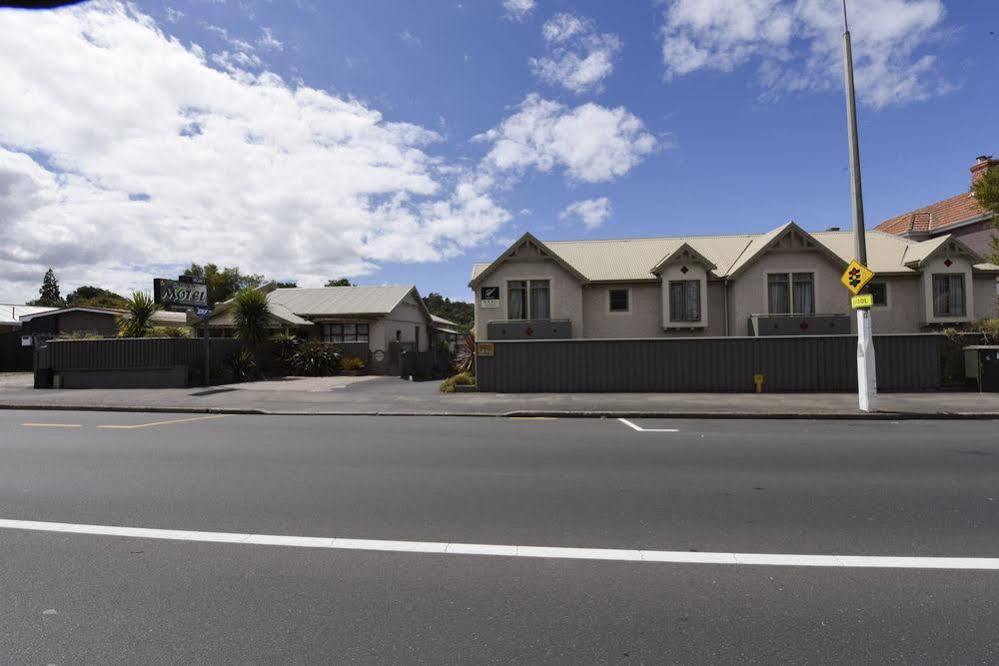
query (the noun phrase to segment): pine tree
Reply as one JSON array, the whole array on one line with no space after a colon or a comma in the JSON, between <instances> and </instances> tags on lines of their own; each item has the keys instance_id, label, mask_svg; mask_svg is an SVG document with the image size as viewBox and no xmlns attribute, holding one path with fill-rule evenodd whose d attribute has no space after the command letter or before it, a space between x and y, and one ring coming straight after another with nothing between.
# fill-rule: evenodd
<instances>
[{"instance_id":1,"label":"pine tree","mask_svg":"<svg viewBox=\"0 0 999 666\"><path fill-rule=\"evenodd\" d=\"M60 296L59 284L52 268L49 268L44 275L41 287L39 290L40 298L33 302L32 305L51 307L63 307L64 303Z\"/></svg>"}]
</instances>

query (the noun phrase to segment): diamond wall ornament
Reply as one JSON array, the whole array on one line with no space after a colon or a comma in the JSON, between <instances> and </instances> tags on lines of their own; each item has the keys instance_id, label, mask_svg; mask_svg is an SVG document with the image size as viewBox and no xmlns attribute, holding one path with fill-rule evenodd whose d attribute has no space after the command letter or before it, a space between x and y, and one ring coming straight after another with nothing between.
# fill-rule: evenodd
<instances>
[{"instance_id":1,"label":"diamond wall ornament","mask_svg":"<svg viewBox=\"0 0 999 666\"><path fill-rule=\"evenodd\" d=\"M684 266L681 269L681 273L685 274L689 272L689 271L688 267Z\"/></svg>"}]
</instances>

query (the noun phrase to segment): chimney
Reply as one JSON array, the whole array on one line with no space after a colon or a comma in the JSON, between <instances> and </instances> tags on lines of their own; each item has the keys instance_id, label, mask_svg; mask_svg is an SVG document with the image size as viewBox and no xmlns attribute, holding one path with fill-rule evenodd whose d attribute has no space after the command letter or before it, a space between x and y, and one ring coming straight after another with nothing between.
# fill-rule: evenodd
<instances>
[{"instance_id":1,"label":"chimney","mask_svg":"<svg viewBox=\"0 0 999 666\"><path fill-rule=\"evenodd\" d=\"M977 157L976 162L971 168L972 178L972 183L973 185L979 181L991 168L999 166L999 160L995 159L990 155L982 155Z\"/></svg>"}]
</instances>

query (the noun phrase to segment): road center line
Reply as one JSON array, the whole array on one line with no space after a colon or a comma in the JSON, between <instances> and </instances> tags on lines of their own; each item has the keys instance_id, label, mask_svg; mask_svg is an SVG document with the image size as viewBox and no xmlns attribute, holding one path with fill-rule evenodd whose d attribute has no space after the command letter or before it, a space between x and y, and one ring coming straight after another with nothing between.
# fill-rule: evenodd
<instances>
[{"instance_id":1,"label":"road center line","mask_svg":"<svg viewBox=\"0 0 999 666\"><path fill-rule=\"evenodd\" d=\"M854 568L887 568L953 570L999 570L999 558L975 557L914 557L699 552L476 544L294 536L178 530L0 519L0 529L24 530L45 532L251 545L297 547L452 555L470 555L512 557L692 564Z\"/></svg>"},{"instance_id":2,"label":"road center line","mask_svg":"<svg viewBox=\"0 0 999 666\"><path fill-rule=\"evenodd\" d=\"M634 430L638 432L664 432L675 433L680 431L677 429L650 429L641 427L624 418L619 418L618 420Z\"/></svg>"},{"instance_id":3,"label":"road center line","mask_svg":"<svg viewBox=\"0 0 999 666\"><path fill-rule=\"evenodd\" d=\"M225 415L219 414L217 415L211 415L162 421L141 424L127 425L98 425L97 428L104 429L138 429L157 426L192 422L213 419L217 419L224 418Z\"/></svg>"},{"instance_id":4,"label":"road center line","mask_svg":"<svg viewBox=\"0 0 999 666\"><path fill-rule=\"evenodd\" d=\"M22 427L52 428L80 428L83 426L79 424L49 423L21 423Z\"/></svg>"}]
</instances>

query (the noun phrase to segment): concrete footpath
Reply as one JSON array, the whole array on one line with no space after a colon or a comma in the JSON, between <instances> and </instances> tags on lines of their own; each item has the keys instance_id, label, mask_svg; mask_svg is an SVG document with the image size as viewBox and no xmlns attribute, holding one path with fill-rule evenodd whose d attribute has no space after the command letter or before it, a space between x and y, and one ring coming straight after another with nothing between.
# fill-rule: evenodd
<instances>
[{"instance_id":1,"label":"concrete footpath","mask_svg":"<svg viewBox=\"0 0 999 666\"><path fill-rule=\"evenodd\" d=\"M909 394L881 394L877 414L860 413L855 394L667 394L627 393L601 394L516 394L470 393L440 394L437 382L410 382L388 377L294 378L206 388L170 389L139 389L33 390L30 374L0 375L0 409L45 409L122 411L269 414L347 414L370 415L461 416L661 417L770 418L999 418L999 393L945 392Z\"/></svg>"}]
</instances>

